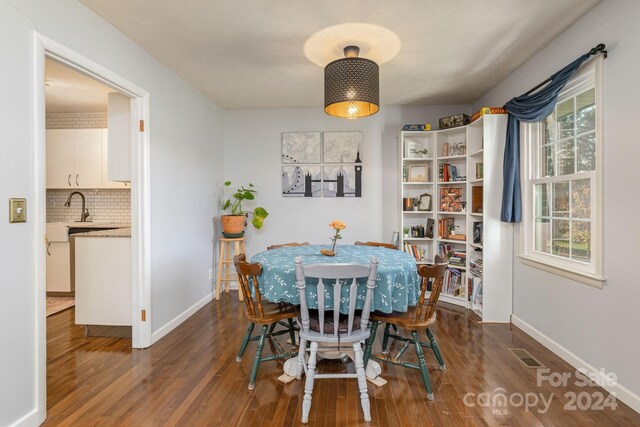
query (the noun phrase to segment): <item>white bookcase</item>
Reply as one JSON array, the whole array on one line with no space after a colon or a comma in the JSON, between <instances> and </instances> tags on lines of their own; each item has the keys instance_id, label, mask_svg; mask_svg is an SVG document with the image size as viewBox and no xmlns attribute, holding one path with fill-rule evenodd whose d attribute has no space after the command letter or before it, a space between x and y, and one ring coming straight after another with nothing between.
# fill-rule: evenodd
<instances>
[{"instance_id":1,"label":"white bookcase","mask_svg":"<svg viewBox=\"0 0 640 427\"><path fill-rule=\"evenodd\" d=\"M400 134L398 147L399 169L399 228L401 249L406 250L407 243L426 255L416 262L420 264L431 264L441 244L450 245L452 252L466 252L466 262L457 266L450 266L461 274L461 286L457 289L443 289L439 300L465 307L474 311L485 322L510 322L512 301L513 225L500 222L502 187L502 161L505 142L507 115L483 115L467 126L435 131L404 131ZM417 237L403 235L404 228L423 226L427 235L427 222L431 219L434 225L433 237ZM425 193L432 197L427 211L423 205L417 210L405 210L404 198L420 199ZM440 205L443 188L447 196L464 207L460 212L443 212ZM444 174L444 164L453 165L456 177L465 177L461 180L443 182L440 175L441 165ZM454 234L467 236L462 240L451 237L449 229L440 237L438 228L439 220L447 219L454 228ZM481 242L474 242L474 223L482 223ZM472 194L481 192L482 206L474 206ZM483 176L476 176L477 164L482 164ZM429 150L426 156L414 152L423 149ZM464 151L451 152L457 146L464 146ZM482 258L481 273L478 273L478 258Z\"/></svg>"}]
</instances>

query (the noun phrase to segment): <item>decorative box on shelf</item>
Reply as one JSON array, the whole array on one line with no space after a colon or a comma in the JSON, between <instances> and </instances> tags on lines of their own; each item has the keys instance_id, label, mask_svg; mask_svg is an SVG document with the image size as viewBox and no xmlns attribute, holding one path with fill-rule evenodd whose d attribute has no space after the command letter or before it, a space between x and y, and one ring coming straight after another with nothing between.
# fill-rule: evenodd
<instances>
[{"instance_id":1,"label":"decorative box on shelf","mask_svg":"<svg viewBox=\"0 0 640 427\"><path fill-rule=\"evenodd\" d=\"M431 130L431 125L429 124L405 124L402 129L402 131L427 131Z\"/></svg>"},{"instance_id":2,"label":"decorative box on shelf","mask_svg":"<svg viewBox=\"0 0 640 427\"><path fill-rule=\"evenodd\" d=\"M472 122L476 120L480 117L486 114L507 114L507 112L506 108L502 107L484 107L472 115L471 120Z\"/></svg>"},{"instance_id":3,"label":"decorative box on shelf","mask_svg":"<svg viewBox=\"0 0 640 427\"><path fill-rule=\"evenodd\" d=\"M441 130L446 129L453 128L466 125L471 122L471 117L465 114L458 114L454 115L445 117L439 119L439 127Z\"/></svg>"}]
</instances>

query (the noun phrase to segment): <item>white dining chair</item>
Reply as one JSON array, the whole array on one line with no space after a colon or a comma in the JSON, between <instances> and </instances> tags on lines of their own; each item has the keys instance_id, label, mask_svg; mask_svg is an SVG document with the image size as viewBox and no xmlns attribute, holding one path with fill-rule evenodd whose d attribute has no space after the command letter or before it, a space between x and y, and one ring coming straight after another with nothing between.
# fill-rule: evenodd
<instances>
[{"instance_id":1,"label":"white dining chair","mask_svg":"<svg viewBox=\"0 0 640 427\"><path fill-rule=\"evenodd\" d=\"M300 298L299 321L300 326L299 337L299 352L296 376L299 380L306 365L305 392L302 405L302 423L307 423L311 406L314 379L331 378L357 378L359 387L361 404L365 421L371 421L370 408L361 343L369 337L370 329L368 325L379 260L372 256L369 266L354 264L323 264L303 265L301 257L295 259L297 286ZM353 349L356 373L330 374L316 374L316 360L319 343L323 343L322 351L339 349L342 343L352 344ZM309 293L317 305L317 315L310 316L309 304L307 299L306 278L318 279L317 290ZM356 279L367 278L364 304L359 316L356 313L356 302L359 286ZM340 313L343 286L348 288L349 309L346 317ZM325 307L325 297L328 293L333 300L333 307ZM307 344L309 344L309 362L305 364ZM359 324L354 326L359 317Z\"/></svg>"}]
</instances>

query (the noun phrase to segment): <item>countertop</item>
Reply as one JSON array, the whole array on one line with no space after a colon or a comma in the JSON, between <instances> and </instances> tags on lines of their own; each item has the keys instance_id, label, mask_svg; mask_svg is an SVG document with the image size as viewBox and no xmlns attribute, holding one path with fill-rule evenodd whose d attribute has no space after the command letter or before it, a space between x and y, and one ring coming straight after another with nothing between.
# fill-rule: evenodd
<instances>
[{"instance_id":1,"label":"countertop","mask_svg":"<svg viewBox=\"0 0 640 427\"><path fill-rule=\"evenodd\" d=\"M73 237L77 238L88 237L118 237L131 238L131 228L119 228L117 229L106 230L98 231L94 231L74 234Z\"/></svg>"}]
</instances>

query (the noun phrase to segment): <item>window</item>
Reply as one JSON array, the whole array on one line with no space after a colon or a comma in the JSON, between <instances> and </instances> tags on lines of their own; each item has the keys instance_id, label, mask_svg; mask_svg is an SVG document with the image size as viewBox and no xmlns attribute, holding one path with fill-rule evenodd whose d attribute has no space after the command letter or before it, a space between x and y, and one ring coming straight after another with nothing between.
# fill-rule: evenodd
<instances>
[{"instance_id":1,"label":"window","mask_svg":"<svg viewBox=\"0 0 640 427\"><path fill-rule=\"evenodd\" d=\"M524 151L527 160L521 163L525 166L523 187L524 241L521 258L527 263L564 276L599 287L604 280L602 273L602 196L602 144L600 72L602 58L598 57L584 65L572 80L568 83L559 97L553 113L542 122L523 124Z\"/></svg>"}]
</instances>

